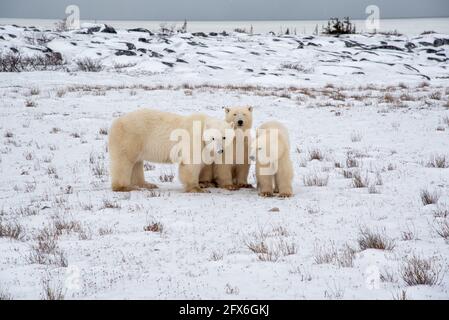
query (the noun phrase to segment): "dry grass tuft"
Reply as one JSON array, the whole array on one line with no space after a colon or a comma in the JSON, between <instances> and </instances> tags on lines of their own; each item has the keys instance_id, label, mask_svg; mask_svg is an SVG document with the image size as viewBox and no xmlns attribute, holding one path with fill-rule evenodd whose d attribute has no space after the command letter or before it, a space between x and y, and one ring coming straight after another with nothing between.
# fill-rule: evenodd
<instances>
[{"instance_id":1,"label":"dry grass tuft","mask_svg":"<svg viewBox=\"0 0 449 320\"><path fill-rule=\"evenodd\" d=\"M449 168L449 161L446 157L445 155L432 155L429 160L427 164L427 167L436 168Z\"/></svg>"},{"instance_id":2,"label":"dry grass tuft","mask_svg":"<svg viewBox=\"0 0 449 320\"><path fill-rule=\"evenodd\" d=\"M405 283L410 286L421 285L428 285L430 286L439 284L441 280L442 267L438 264L432 259L427 259L419 257L414 255L404 261L400 271L400 275Z\"/></svg>"},{"instance_id":3,"label":"dry grass tuft","mask_svg":"<svg viewBox=\"0 0 449 320\"><path fill-rule=\"evenodd\" d=\"M394 241L388 237L383 233L372 231L367 228L361 228L359 233L358 242L359 246L361 250L373 249L386 250L393 250L395 246Z\"/></svg>"},{"instance_id":4,"label":"dry grass tuft","mask_svg":"<svg viewBox=\"0 0 449 320\"><path fill-rule=\"evenodd\" d=\"M0 221L0 237L6 237L17 240L21 241L25 237L23 227L17 222L12 223L4 224Z\"/></svg>"},{"instance_id":5,"label":"dry grass tuft","mask_svg":"<svg viewBox=\"0 0 449 320\"><path fill-rule=\"evenodd\" d=\"M432 192L428 190L424 189L422 191L421 189L420 196L421 200L424 206L432 204L436 204L438 202L440 195L437 191Z\"/></svg>"},{"instance_id":6,"label":"dry grass tuft","mask_svg":"<svg viewBox=\"0 0 449 320\"><path fill-rule=\"evenodd\" d=\"M309 161L316 160L320 161L324 159L324 155L322 151L318 149L313 149L308 151L309 159Z\"/></svg>"},{"instance_id":7,"label":"dry grass tuft","mask_svg":"<svg viewBox=\"0 0 449 320\"><path fill-rule=\"evenodd\" d=\"M356 171L352 173L352 186L355 188L364 188L369 186L369 180L367 175L364 177L363 178L360 172L361 171Z\"/></svg>"},{"instance_id":8,"label":"dry grass tuft","mask_svg":"<svg viewBox=\"0 0 449 320\"><path fill-rule=\"evenodd\" d=\"M144 227L144 231L150 232L154 232L161 233L163 232L164 228L163 224L159 222L151 222L151 223Z\"/></svg>"},{"instance_id":9,"label":"dry grass tuft","mask_svg":"<svg viewBox=\"0 0 449 320\"><path fill-rule=\"evenodd\" d=\"M314 172L316 173L310 173L306 175L303 177L303 181L305 186L318 186L320 187L327 186L329 178L329 175L327 174L321 174Z\"/></svg>"}]
</instances>

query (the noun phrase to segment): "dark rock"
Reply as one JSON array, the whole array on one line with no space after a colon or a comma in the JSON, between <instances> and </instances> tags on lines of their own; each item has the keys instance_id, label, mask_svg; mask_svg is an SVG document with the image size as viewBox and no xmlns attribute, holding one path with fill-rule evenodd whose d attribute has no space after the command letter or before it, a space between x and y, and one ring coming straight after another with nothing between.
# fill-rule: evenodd
<instances>
[{"instance_id":1,"label":"dark rock","mask_svg":"<svg viewBox=\"0 0 449 320\"><path fill-rule=\"evenodd\" d=\"M148 33L149 35L153 35L153 33L147 29L143 28L135 28L131 29L128 29L128 32L135 32Z\"/></svg>"},{"instance_id":2,"label":"dark rock","mask_svg":"<svg viewBox=\"0 0 449 320\"><path fill-rule=\"evenodd\" d=\"M132 51L126 50L117 50L115 53L116 56L136 56L136 53Z\"/></svg>"},{"instance_id":3,"label":"dark rock","mask_svg":"<svg viewBox=\"0 0 449 320\"><path fill-rule=\"evenodd\" d=\"M378 46L372 46L368 49L374 50L378 49L393 50L399 51L403 51L405 50L396 46L390 45L380 45Z\"/></svg>"},{"instance_id":4,"label":"dark rock","mask_svg":"<svg viewBox=\"0 0 449 320\"><path fill-rule=\"evenodd\" d=\"M244 69L248 72L254 72L254 70L250 68Z\"/></svg>"},{"instance_id":5,"label":"dark rock","mask_svg":"<svg viewBox=\"0 0 449 320\"><path fill-rule=\"evenodd\" d=\"M5 38L4 37L0 35L0 40L5 40Z\"/></svg>"},{"instance_id":6,"label":"dark rock","mask_svg":"<svg viewBox=\"0 0 449 320\"><path fill-rule=\"evenodd\" d=\"M168 53L175 53L175 50L169 49L170 48L165 48L164 51Z\"/></svg>"},{"instance_id":7,"label":"dark rock","mask_svg":"<svg viewBox=\"0 0 449 320\"><path fill-rule=\"evenodd\" d=\"M157 52L150 50L148 51L150 51L150 55L151 57L160 58L164 57L163 55Z\"/></svg>"},{"instance_id":8,"label":"dark rock","mask_svg":"<svg viewBox=\"0 0 449 320\"><path fill-rule=\"evenodd\" d=\"M9 37L13 38L17 38L17 36L13 34L8 34Z\"/></svg>"},{"instance_id":9,"label":"dark rock","mask_svg":"<svg viewBox=\"0 0 449 320\"><path fill-rule=\"evenodd\" d=\"M431 54L438 52L438 50L432 49L426 49L426 53Z\"/></svg>"},{"instance_id":10,"label":"dark rock","mask_svg":"<svg viewBox=\"0 0 449 320\"><path fill-rule=\"evenodd\" d=\"M433 43L434 48L435 47L439 47L445 45L449 45L449 39L435 39Z\"/></svg>"},{"instance_id":11,"label":"dark rock","mask_svg":"<svg viewBox=\"0 0 449 320\"><path fill-rule=\"evenodd\" d=\"M449 60L449 58L441 59L434 57L427 57L428 60L440 62L445 62Z\"/></svg>"},{"instance_id":12,"label":"dark rock","mask_svg":"<svg viewBox=\"0 0 449 320\"><path fill-rule=\"evenodd\" d=\"M312 40L315 38L312 36L308 36L303 38L305 40Z\"/></svg>"},{"instance_id":13,"label":"dark rock","mask_svg":"<svg viewBox=\"0 0 449 320\"><path fill-rule=\"evenodd\" d=\"M91 41L92 44L104 44L104 42L96 41Z\"/></svg>"},{"instance_id":14,"label":"dark rock","mask_svg":"<svg viewBox=\"0 0 449 320\"><path fill-rule=\"evenodd\" d=\"M206 66L212 69L218 70L219 69L223 69L223 68L216 66L208 65Z\"/></svg>"},{"instance_id":15,"label":"dark rock","mask_svg":"<svg viewBox=\"0 0 449 320\"><path fill-rule=\"evenodd\" d=\"M201 43L198 43L193 41L189 41L186 43L192 46L196 46L207 47L207 46Z\"/></svg>"},{"instance_id":16,"label":"dark rock","mask_svg":"<svg viewBox=\"0 0 449 320\"><path fill-rule=\"evenodd\" d=\"M174 63L162 61L163 64L169 66L169 67L173 67L175 64Z\"/></svg>"},{"instance_id":17,"label":"dark rock","mask_svg":"<svg viewBox=\"0 0 449 320\"><path fill-rule=\"evenodd\" d=\"M210 36L218 36L218 33L214 32L210 32L209 35Z\"/></svg>"},{"instance_id":18,"label":"dark rock","mask_svg":"<svg viewBox=\"0 0 449 320\"><path fill-rule=\"evenodd\" d=\"M135 50L136 48L137 47L133 44L128 42L125 42L126 47L127 45L128 50Z\"/></svg>"},{"instance_id":19,"label":"dark rock","mask_svg":"<svg viewBox=\"0 0 449 320\"><path fill-rule=\"evenodd\" d=\"M140 49L138 49L136 50L143 53L147 53L147 49L142 48L138 48Z\"/></svg>"},{"instance_id":20,"label":"dark rock","mask_svg":"<svg viewBox=\"0 0 449 320\"><path fill-rule=\"evenodd\" d=\"M415 48L416 48L416 45L415 44L411 42L407 42L405 45L405 49L406 48L410 51Z\"/></svg>"},{"instance_id":21,"label":"dark rock","mask_svg":"<svg viewBox=\"0 0 449 320\"><path fill-rule=\"evenodd\" d=\"M150 43L150 40L145 38L139 38L138 41L141 42L146 43Z\"/></svg>"},{"instance_id":22,"label":"dark rock","mask_svg":"<svg viewBox=\"0 0 449 320\"><path fill-rule=\"evenodd\" d=\"M250 54L258 56L260 56L260 53L252 51L251 53L250 51Z\"/></svg>"},{"instance_id":23,"label":"dark rock","mask_svg":"<svg viewBox=\"0 0 449 320\"><path fill-rule=\"evenodd\" d=\"M358 75L364 75L365 73L361 71L356 71L351 74Z\"/></svg>"},{"instance_id":24,"label":"dark rock","mask_svg":"<svg viewBox=\"0 0 449 320\"><path fill-rule=\"evenodd\" d=\"M423 41L418 43L421 45L424 46L433 46L433 44L428 42Z\"/></svg>"},{"instance_id":25,"label":"dark rock","mask_svg":"<svg viewBox=\"0 0 449 320\"><path fill-rule=\"evenodd\" d=\"M75 42L70 42L73 46L77 46L77 43Z\"/></svg>"},{"instance_id":26,"label":"dark rock","mask_svg":"<svg viewBox=\"0 0 449 320\"><path fill-rule=\"evenodd\" d=\"M320 44L316 44L312 42L308 42L307 45L308 46L312 46L319 47L322 45Z\"/></svg>"},{"instance_id":27,"label":"dark rock","mask_svg":"<svg viewBox=\"0 0 449 320\"><path fill-rule=\"evenodd\" d=\"M225 31L224 31L219 34L222 36L229 36L229 34Z\"/></svg>"},{"instance_id":28,"label":"dark rock","mask_svg":"<svg viewBox=\"0 0 449 320\"><path fill-rule=\"evenodd\" d=\"M13 47L9 47L11 48L9 49L15 53L18 53L19 50Z\"/></svg>"},{"instance_id":29,"label":"dark rock","mask_svg":"<svg viewBox=\"0 0 449 320\"><path fill-rule=\"evenodd\" d=\"M108 25L105 25L102 31L101 29L102 34L103 33L108 33L115 34L117 33L115 29L112 27Z\"/></svg>"},{"instance_id":30,"label":"dark rock","mask_svg":"<svg viewBox=\"0 0 449 320\"><path fill-rule=\"evenodd\" d=\"M177 57L176 62L181 63L186 63L187 65L188 62L182 59L178 58Z\"/></svg>"},{"instance_id":31,"label":"dark rock","mask_svg":"<svg viewBox=\"0 0 449 320\"><path fill-rule=\"evenodd\" d=\"M208 37L207 34L206 34L203 32L195 32L197 33L192 33L193 36L202 37Z\"/></svg>"},{"instance_id":32,"label":"dark rock","mask_svg":"<svg viewBox=\"0 0 449 320\"><path fill-rule=\"evenodd\" d=\"M98 32L102 29L101 28L100 26L97 26L89 28L88 27L87 32L88 34L92 34L96 32Z\"/></svg>"}]
</instances>

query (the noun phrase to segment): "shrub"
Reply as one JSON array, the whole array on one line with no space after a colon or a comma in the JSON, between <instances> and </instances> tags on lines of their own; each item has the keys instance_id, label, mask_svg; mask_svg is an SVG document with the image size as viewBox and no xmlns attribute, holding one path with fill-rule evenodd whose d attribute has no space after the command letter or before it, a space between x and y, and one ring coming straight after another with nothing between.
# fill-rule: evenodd
<instances>
[{"instance_id":1,"label":"shrub","mask_svg":"<svg viewBox=\"0 0 449 320\"><path fill-rule=\"evenodd\" d=\"M359 231L358 243L361 250L372 249L388 250L392 250L395 246L394 241L381 233L372 231L367 228L364 228Z\"/></svg>"},{"instance_id":2,"label":"shrub","mask_svg":"<svg viewBox=\"0 0 449 320\"><path fill-rule=\"evenodd\" d=\"M339 18L331 18L329 19L326 27L324 27L322 33L324 34L333 35L348 34L352 34L356 33L356 29L355 25L352 24L349 17L345 17L342 22Z\"/></svg>"},{"instance_id":3,"label":"shrub","mask_svg":"<svg viewBox=\"0 0 449 320\"><path fill-rule=\"evenodd\" d=\"M104 67L103 66L100 60L93 59L86 57L87 58L83 58L76 61L77 67L78 65L79 70L86 72L97 72L102 71Z\"/></svg>"},{"instance_id":4,"label":"shrub","mask_svg":"<svg viewBox=\"0 0 449 320\"><path fill-rule=\"evenodd\" d=\"M402 278L405 283L410 286L421 285L434 285L439 284L442 269L440 265L436 264L433 259L425 259L417 256L413 256L410 258L405 260L400 272Z\"/></svg>"}]
</instances>

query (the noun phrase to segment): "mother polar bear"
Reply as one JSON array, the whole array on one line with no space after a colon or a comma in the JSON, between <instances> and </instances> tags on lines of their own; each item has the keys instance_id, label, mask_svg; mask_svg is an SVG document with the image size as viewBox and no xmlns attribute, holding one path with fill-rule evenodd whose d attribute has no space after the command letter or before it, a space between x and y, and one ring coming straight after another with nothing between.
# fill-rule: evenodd
<instances>
[{"instance_id":1,"label":"mother polar bear","mask_svg":"<svg viewBox=\"0 0 449 320\"><path fill-rule=\"evenodd\" d=\"M179 177L184 187L185 192L206 192L199 186L199 178L200 172L204 165L215 160L226 150L232 149L232 144L234 131L232 125L224 121L209 117L203 114L195 114L184 116L171 113L148 109L142 109L124 115L114 121L110 129L109 139L110 170L112 190L124 192L135 190L140 188L153 189L158 187L153 184L145 182L144 175L143 161L148 161L156 163L179 163Z\"/></svg>"}]
</instances>

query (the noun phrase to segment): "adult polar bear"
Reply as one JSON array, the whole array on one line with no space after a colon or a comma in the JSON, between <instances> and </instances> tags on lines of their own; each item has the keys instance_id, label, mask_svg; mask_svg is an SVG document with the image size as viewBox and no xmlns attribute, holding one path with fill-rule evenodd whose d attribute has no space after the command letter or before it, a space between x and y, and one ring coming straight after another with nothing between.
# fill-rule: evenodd
<instances>
[{"instance_id":1,"label":"adult polar bear","mask_svg":"<svg viewBox=\"0 0 449 320\"><path fill-rule=\"evenodd\" d=\"M135 190L140 188L153 189L158 187L153 184L145 182L144 176L143 161L148 161L158 163L175 163L174 155L180 151L180 144L172 134L179 132L185 132L188 136L187 152L183 149L182 159L178 159L179 163L179 177L184 187L185 192L206 192L199 185L200 170L205 166L203 152L204 148L207 144L212 157L223 153L225 147L232 147L233 126L224 121L212 118L202 114L195 114L188 116L183 116L171 113L148 109L143 109L126 114L115 120L110 128L109 139L110 170L112 190L124 192ZM195 150L195 134L198 135L200 150Z\"/></svg>"}]
</instances>

